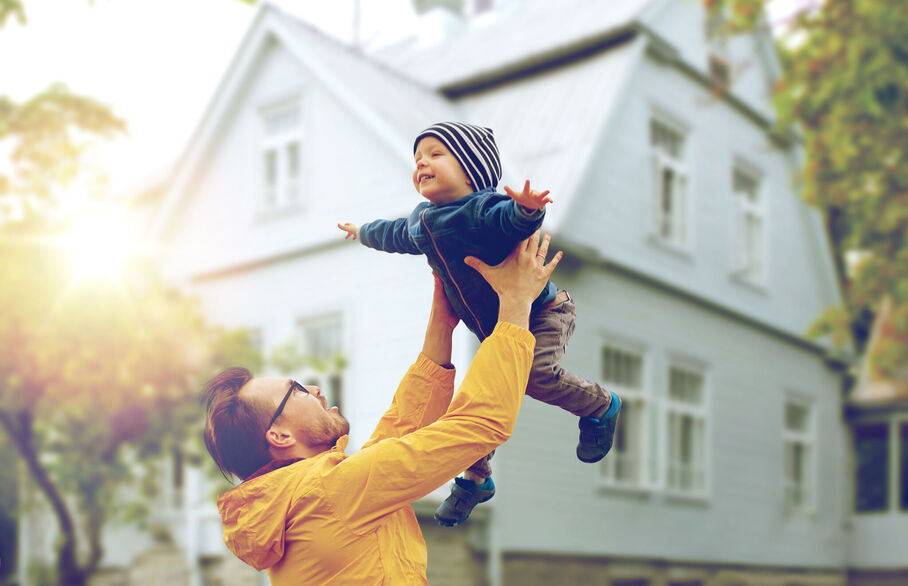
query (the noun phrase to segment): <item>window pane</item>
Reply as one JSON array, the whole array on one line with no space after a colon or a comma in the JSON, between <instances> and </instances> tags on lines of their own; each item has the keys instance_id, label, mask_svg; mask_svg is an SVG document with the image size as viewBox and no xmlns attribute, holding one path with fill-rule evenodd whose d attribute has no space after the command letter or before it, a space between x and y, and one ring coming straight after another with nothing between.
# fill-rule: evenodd
<instances>
[{"instance_id":1,"label":"window pane","mask_svg":"<svg viewBox=\"0 0 908 586\"><path fill-rule=\"evenodd\" d=\"M856 466L855 467L856 479L855 480L856 494L855 511L860 512L882 511L888 507L888 485L889 481L888 468L888 453L889 427L887 422L877 424L867 424L856 426L854 433Z\"/></svg>"},{"instance_id":2,"label":"window pane","mask_svg":"<svg viewBox=\"0 0 908 586\"><path fill-rule=\"evenodd\" d=\"M265 182L267 187L273 187L277 181L277 152L274 150L267 150L264 154Z\"/></svg>"},{"instance_id":3,"label":"window pane","mask_svg":"<svg viewBox=\"0 0 908 586\"><path fill-rule=\"evenodd\" d=\"M785 407L785 421L786 429L793 431L806 431L808 424L808 410L806 406L793 403L787 403Z\"/></svg>"},{"instance_id":4,"label":"window pane","mask_svg":"<svg viewBox=\"0 0 908 586\"><path fill-rule=\"evenodd\" d=\"M900 426L900 505L902 510L908 510L908 422L903 422Z\"/></svg>"},{"instance_id":5,"label":"window pane","mask_svg":"<svg viewBox=\"0 0 908 586\"><path fill-rule=\"evenodd\" d=\"M757 187L758 183L756 179L740 170L736 169L733 174L733 192L744 198L749 202L756 203L759 196Z\"/></svg>"},{"instance_id":6,"label":"window pane","mask_svg":"<svg viewBox=\"0 0 908 586\"><path fill-rule=\"evenodd\" d=\"M665 124L657 120L651 120L650 135L651 144L654 148L675 159L680 159L683 146L683 136L672 128Z\"/></svg>"},{"instance_id":7,"label":"window pane","mask_svg":"<svg viewBox=\"0 0 908 586\"><path fill-rule=\"evenodd\" d=\"M670 370L670 376L669 397L674 400L685 403L698 405L702 403L702 391L703 377L699 374L672 367Z\"/></svg>"},{"instance_id":8,"label":"window pane","mask_svg":"<svg viewBox=\"0 0 908 586\"><path fill-rule=\"evenodd\" d=\"M299 173L299 142L292 142L287 145L287 174L290 179L295 179Z\"/></svg>"},{"instance_id":9,"label":"window pane","mask_svg":"<svg viewBox=\"0 0 908 586\"><path fill-rule=\"evenodd\" d=\"M602 349L602 377L604 381L626 388L637 389L641 388L642 366L642 356L607 346Z\"/></svg>"},{"instance_id":10,"label":"window pane","mask_svg":"<svg viewBox=\"0 0 908 586\"><path fill-rule=\"evenodd\" d=\"M298 107L285 108L269 113L264 116L264 125L266 135L273 135L292 130L300 126L300 112Z\"/></svg>"}]
</instances>

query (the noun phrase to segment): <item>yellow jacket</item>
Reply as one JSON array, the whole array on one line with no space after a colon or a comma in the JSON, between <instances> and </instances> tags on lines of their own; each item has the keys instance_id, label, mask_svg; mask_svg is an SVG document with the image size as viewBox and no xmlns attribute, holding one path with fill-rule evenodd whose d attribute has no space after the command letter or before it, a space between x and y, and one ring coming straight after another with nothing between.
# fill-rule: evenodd
<instances>
[{"instance_id":1,"label":"yellow jacket","mask_svg":"<svg viewBox=\"0 0 908 586\"><path fill-rule=\"evenodd\" d=\"M454 369L444 369L422 354L406 373L389 408L362 449L349 457L343 452L349 438L343 436L332 449L313 458L297 461L251 478L219 497L218 506L223 523L225 543L239 558L259 570L267 569L273 585L402 585L426 584L426 546L410 504L437 488L509 438L513 429L528 379L535 341L530 331L501 321L481 346L452 402Z\"/></svg>"}]
</instances>

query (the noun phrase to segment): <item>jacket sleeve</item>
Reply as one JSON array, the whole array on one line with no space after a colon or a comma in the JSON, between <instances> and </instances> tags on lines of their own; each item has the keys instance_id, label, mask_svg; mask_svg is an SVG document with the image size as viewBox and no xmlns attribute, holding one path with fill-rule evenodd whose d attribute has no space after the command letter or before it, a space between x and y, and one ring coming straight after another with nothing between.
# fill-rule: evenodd
<instances>
[{"instance_id":1,"label":"jacket sleeve","mask_svg":"<svg viewBox=\"0 0 908 586\"><path fill-rule=\"evenodd\" d=\"M514 426L528 380L535 340L529 331L509 323L500 322L481 346L473 360L462 384L446 413L433 423L403 436L380 440L352 455L325 474L323 478L326 494L331 500L338 515L347 521L354 532L361 533L370 530L374 521L428 494L509 438Z\"/></svg>"},{"instance_id":2,"label":"jacket sleeve","mask_svg":"<svg viewBox=\"0 0 908 586\"><path fill-rule=\"evenodd\" d=\"M498 232L503 234L516 242L525 239L538 229L541 225L545 215L545 209L530 211L525 210L510 198L505 199L489 198L481 203L478 213L483 230Z\"/></svg>"},{"instance_id":3,"label":"jacket sleeve","mask_svg":"<svg viewBox=\"0 0 908 586\"><path fill-rule=\"evenodd\" d=\"M418 255L422 253L410 238L407 223L407 218L400 218L396 220L376 220L362 225L359 229L359 239L365 246L386 252Z\"/></svg>"},{"instance_id":4,"label":"jacket sleeve","mask_svg":"<svg viewBox=\"0 0 908 586\"><path fill-rule=\"evenodd\" d=\"M434 362L421 352L415 363L410 367L399 385L390 407L380 420L369 440L364 444L363 449L383 439L399 437L423 427L437 420L446 410L450 404L453 393L455 370L444 368Z\"/></svg>"}]
</instances>

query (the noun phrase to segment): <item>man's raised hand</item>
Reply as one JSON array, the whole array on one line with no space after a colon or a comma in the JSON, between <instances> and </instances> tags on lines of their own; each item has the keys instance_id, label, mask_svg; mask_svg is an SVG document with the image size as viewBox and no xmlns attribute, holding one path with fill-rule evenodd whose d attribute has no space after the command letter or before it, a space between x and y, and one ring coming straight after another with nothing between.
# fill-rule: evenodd
<instances>
[{"instance_id":1,"label":"man's raised hand","mask_svg":"<svg viewBox=\"0 0 908 586\"><path fill-rule=\"evenodd\" d=\"M532 303L540 293L563 256L561 251L557 252L549 263L545 264L550 241L550 234L546 232L540 240L540 231L538 230L527 239L518 243L508 257L498 265L492 266L473 256L465 257L464 262L479 272L499 296L499 321L507 321L526 328L528 324L530 307Z\"/></svg>"}]
</instances>

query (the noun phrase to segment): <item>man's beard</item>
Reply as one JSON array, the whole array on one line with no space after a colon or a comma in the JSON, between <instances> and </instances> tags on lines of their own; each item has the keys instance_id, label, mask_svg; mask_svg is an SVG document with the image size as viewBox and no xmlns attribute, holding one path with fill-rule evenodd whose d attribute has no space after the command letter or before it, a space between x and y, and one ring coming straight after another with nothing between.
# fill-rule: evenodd
<instances>
[{"instance_id":1,"label":"man's beard","mask_svg":"<svg viewBox=\"0 0 908 586\"><path fill-rule=\"evenodd\" d=\"M325 446L329 448L335 445L338 439L344 435L349 434L349 422L339 413L332 413L328 412L325 417L320 419L316 424L306 426L301 432L304 443L311 446Z\"/></svg>"}]
</instances>

